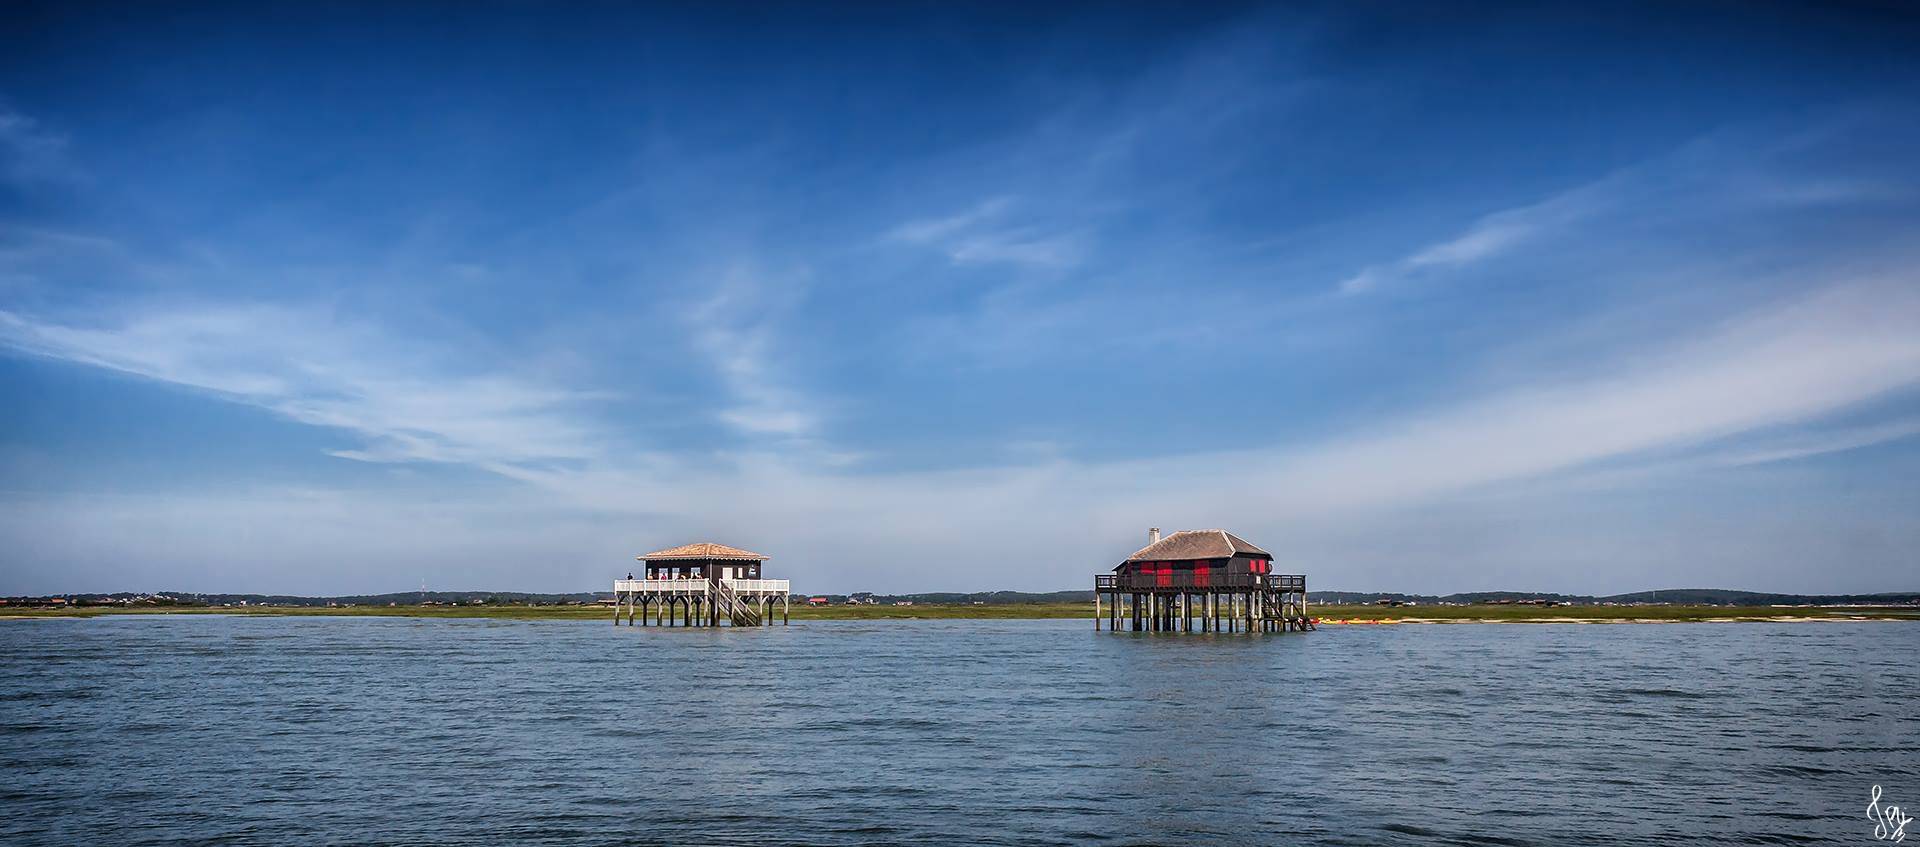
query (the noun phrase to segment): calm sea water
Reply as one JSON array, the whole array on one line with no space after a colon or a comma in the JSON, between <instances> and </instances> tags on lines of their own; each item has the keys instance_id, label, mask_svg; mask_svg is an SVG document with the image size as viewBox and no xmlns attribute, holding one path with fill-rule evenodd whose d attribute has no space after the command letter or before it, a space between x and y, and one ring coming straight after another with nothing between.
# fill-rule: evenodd
<instances>
[{"instance_id":1,"label":"calm sea water","mask_svg":"<svg viewBox=\"0 0 1920 847\"><path fill-rule=\"evenodd\" d=\"M0 622L0 841L9 844L1067 844L1494 844L1870 843L1869 786L1882 784L1888 800L1920 808L1920 623L1342 627L1292 635L1096 635L1085 621L816 622L766 630L660 630L595 623L179 616Z\"/></svg>"}]
</instances>

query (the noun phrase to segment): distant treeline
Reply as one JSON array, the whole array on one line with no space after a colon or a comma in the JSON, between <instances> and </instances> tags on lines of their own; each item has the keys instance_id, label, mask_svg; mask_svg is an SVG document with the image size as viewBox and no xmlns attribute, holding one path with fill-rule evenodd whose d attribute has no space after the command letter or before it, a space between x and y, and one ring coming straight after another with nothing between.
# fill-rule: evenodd
<instances>
[{"instance_id":1,"label":"distant treeline","mask_svg":"<svg viewBox=\"0 0 1920 847\"><path fill-rule=\"evenodd\" d=\"M132 604L208 606L280 606L313 607L365 605L381 606L426 604L493 605L587 605L612 598L611 592L544 593L499 591L411 591L380 594L321 597L254 594L213 594L185 592L78 594L4 598L10 604L39 604L58 598L76 604ZM1663 589L1605 596L1503 591L1427 595L1384 592L1310 591L1309 602L1327 604L1368 604L1384 601L1473 604L1497 601L1542 600L1571 604L1633 603L1742 606L1920 603L1920 592L1819 595L1788 594L1715 589ZM1039 593L1008 591L974 592L934 592L903 594L795 594L796 601L822 596L835 605L847 604L851 599L883 605L902 602L921 604L1040 604L1092 602L1094 594L1090 589Z\"/></svg>"},{"instance_id":2,"label":"distant treeline","mask_svg":"<svg viewBox=\"0 0 1920 847\"><path fill-rule=\"evenodd\" d=\"M165 591L155 592L82 593L41 597L14 597L5 599L13 604L43 602L59 597L79 605L140 603L154 605L219 606L274 606L315 607L369 605L379 606L428 604L545 605L591 604L602 598L612 597L610 592L581 592L560 594L525 592L464 591L400 592L370 595L310 596L228 593L216 594L189 592Z\"/></svg>"},{"instance_id":3,"label":"distant treeline","mask_svg":"<svg viewBox=\"0 0 1920 847\"><path fill-rule=\"evenodd\" d=\"M1663 589L1605 596L1511 591L1472 592L1438 595L1340 591L1310 592L1310 602L1338 604L1367 604L1384 600L1407 601L1425 604L1449 603L1470 604L1497 601L1545 600L1571 604L1640 603L1735 606L1882 604L1920 602L1920 592L1896 592L1869 594L1812 595L1757 592L1722 589Z\"/></svg>"}]
</instances>

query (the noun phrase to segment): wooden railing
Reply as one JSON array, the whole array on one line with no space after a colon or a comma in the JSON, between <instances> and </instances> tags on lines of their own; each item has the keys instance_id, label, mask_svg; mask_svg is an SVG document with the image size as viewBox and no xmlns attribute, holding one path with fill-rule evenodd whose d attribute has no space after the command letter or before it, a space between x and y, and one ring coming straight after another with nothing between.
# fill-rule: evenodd
<instances>
[{"instance_id":1,"label":"wooden railing","mask_svg":"<svg viewBox=\"0 0 1920 847\"><path fill-rule=\"evenodd\" d=\"M619 592L683 592L704 593L708 587L708 580L701 578L692 578L688 579L649 579L615 580L614 591Z\"/></svg>"},{"instance_id":2,"label":"wooden railing","mask_svg":"<svg viewBox=\"0 0 1920 847\"><path fill-rule=\"evenodd\" d=\"M615 580L613 590L617 592L680 592L705 593L711 584L704 578L687 578L683 579L651 579ZM727 580L723 581L735 592L752 594L789 593L790 580Z\"/></svg>"},{"instance_id":3,"label":"wooden railing","mask_svg":"<svg viewBox=\"0 0 1920 847\"><path fill-rule=\"evenodd\" d=\"M1266 576L1266 587L1271 590L1302 593L1306 591L1306 580L1305 575L1271 574Z\"/></svg>"},{"instance_id":4,"label":"wooden railing","mask_svg":"<svg viewBox=\"0 0 1920 847\"><path fill-rule=\"evenodd\" d=\"M736 579L723 581L736 592L753 594L774 593L789 593L790 580L769 580L763 579L757 580Z\"/></svg>"},{"instance_id":5,"label":"wooden railing","mask_svg":"<svg viewBox=\"0 0 1920 847\"><path fill-rule=\"evenodd\" d=\"M1095 579L1095 590L1209 589L1229 589L1244 590L1259 589L1300 592L1305 592L1305 575L1296 575L1176 571L1168 574L1096 574Z\"/></svg>"}]
</instances>

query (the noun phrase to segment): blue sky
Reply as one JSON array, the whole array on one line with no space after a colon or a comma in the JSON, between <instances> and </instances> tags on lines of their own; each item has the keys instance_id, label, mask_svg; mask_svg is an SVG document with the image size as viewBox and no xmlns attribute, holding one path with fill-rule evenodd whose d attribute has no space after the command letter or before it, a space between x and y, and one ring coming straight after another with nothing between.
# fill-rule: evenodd
<instances>
[{"instance_id":1,"label":"blue sky","mask_svg":"<svg viewBox=\"0 0 1920 847\"><path fill-rule=\"evenodd\" d=\"M707 538L759 550L804 591L1072 589L1140 544L1146 528L1232 527L1327 588L1437 592L1494 588L1592 592L1690 586L1838 592L1920 588L1920 50L1920 20L1896 6L1738 4L1593 7L1336 4L1176 8L938 6L654 9L606 6L12 8L0 38L0 532L0 593L163 589L328 593L446 589L596 590L644 550Z\"/></svg>"}]
</instances>

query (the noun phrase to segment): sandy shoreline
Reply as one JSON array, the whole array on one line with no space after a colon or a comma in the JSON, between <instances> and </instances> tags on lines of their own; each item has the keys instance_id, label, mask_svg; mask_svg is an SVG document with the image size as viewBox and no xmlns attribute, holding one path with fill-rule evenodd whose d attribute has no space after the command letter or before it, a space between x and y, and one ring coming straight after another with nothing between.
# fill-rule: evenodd
<instances>
[{"instance_id":1,"label":"sandy shoreline","mask_svg":"<svg viewBox=\"0 0 1920 847\"><path fill-rule=\"evenodd\" d=\"M1599 618L1564 617L1513 618L1423 618L1415 617L1380 619L1358 619L1320 620L1318 624L1331 626L1421 624L1667 624L1684 623L1833 622L1886 621L1892 622L1920 620L1918 616L1897 614L1883 615L1865 615L1849 614L1823 617L1799 615L1741 616L1698 618Z\"/></svg>"}]
</instances>

